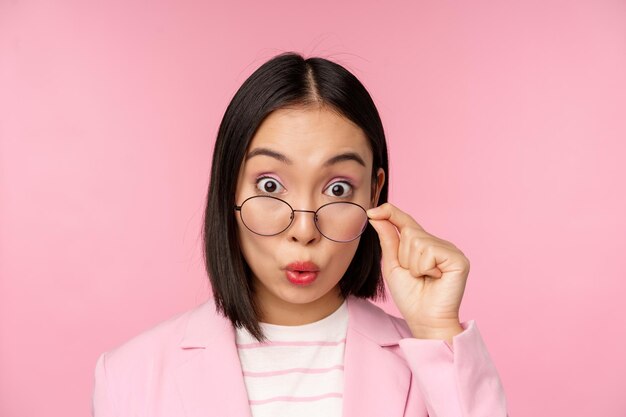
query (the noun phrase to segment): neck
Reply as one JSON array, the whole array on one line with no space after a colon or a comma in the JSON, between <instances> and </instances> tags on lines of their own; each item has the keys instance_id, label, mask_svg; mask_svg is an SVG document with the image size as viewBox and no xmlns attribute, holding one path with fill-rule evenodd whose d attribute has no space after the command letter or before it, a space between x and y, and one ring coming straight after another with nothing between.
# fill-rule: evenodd
<instances>
[{"instance_id":1,"label":"neck","mask_svg":"<svg viewBox=\"0 0 626 417\"><path fill-rule=\"evenodd\" d=\"M259 321L265 323L278 325L293 326L308 324L321 320L334 312L340 307L344 300L338 286L321 297L313 301L306 303L294 303L283 300L271 294L257 294L256 299L261 311L262 316Z\"/></svg>"}]
</instances>

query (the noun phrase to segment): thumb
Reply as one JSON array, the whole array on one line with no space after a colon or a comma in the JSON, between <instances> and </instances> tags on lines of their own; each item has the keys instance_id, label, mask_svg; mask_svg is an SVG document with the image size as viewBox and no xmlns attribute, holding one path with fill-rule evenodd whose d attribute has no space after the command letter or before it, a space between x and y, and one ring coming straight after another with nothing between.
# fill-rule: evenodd
<instances>
[{"instance_id":1,"label":"thumb","mask_svg":"<svg viewBox=\"0 0 626 417\"><path fill-rule=\"evenodd\" d=\"M369 219L369 222L378 234L382 251L383 262L383 273L385 278L387 278L392 270L399 266L398 256L399 244L399 236L396 228L389 220L377 220Z\"/></svg>"}]
</instances>

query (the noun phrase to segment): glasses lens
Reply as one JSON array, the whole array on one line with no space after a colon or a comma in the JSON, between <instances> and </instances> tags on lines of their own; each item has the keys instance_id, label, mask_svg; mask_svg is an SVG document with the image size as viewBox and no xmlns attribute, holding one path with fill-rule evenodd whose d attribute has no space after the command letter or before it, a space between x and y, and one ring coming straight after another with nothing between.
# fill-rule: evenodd
<instances>
[{"instance_id":1,"label":"glasses lens","mask_svg":"<svg viewBox=\"0 0 626 417\"><path fill-rule=\"evenodd\" d=\"M366 227L368 219L365 210L358 205L352 203L342 202L331 203L320 208L318 212L318 227L323 235L332 240L343 242L347 242L355 239L362 234Z\"/></svg>"},{"instance_id":2,"label":"glasses lens","mask_svg":"<svg viewBox=\"0 0 626 417\"><path fill-rule=\"evenodd\" d=\"M344 242L352 241L362 234L366 227L368 219L365 210L358 205L346 202L337 202L328 204L320 208L317 213L317 225L321 233L327 238L335 241ZM287 203L279 199L269 196L255 196L245 201L241 208L241 217L244 224L252 231L258 234L270 236L275 235L285 230L290 224L292 211Z\"/></svg>"},{"instance_id":3,"label":"glasses lens","mask_svg":"<svg viewBox=\"0 0 626 417\"><path fill-rule=\"evenodd\" d=\"M279 199L267 196L256 196L245 201L241 208L241 217L244 224L253 232L263 235L273 235L279 233L287 228L290 223L291 209L287 203Z\"/></svg>"}]
</instances>

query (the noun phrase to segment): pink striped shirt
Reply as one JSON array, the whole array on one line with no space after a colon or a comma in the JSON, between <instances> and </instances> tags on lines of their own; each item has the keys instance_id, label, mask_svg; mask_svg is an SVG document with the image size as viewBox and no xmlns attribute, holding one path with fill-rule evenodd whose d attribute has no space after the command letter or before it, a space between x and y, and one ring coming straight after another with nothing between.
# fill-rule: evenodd
<instances>
[{"instance_id":1,"label":"pink striped shirt","mask_svg":"<svg viewBox=\"0 0 626 417\"><path fill-rule=\"evenodd\" d=\"M313 416L338 417L342 415L343 379L343 365L348 318L347 305L345 301L334 313L319 321L301 326L284 326L265 323L259 323L270 342L261 344L253 338L246 329L236 328L236 343L253 417L278 416L291 416L304 417Z\"/></svg>"}]
</instances>

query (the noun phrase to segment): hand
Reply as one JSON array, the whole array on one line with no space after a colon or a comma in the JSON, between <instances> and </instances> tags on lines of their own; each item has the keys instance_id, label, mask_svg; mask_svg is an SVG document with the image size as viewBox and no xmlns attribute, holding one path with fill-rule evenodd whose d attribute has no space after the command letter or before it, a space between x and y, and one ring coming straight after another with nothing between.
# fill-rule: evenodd
<instances>
[{"instance_id":1,"label":"hand","mask_svg":"<svg viewBox=\"0 0 626 417\"><path fill-rule=\"evenodd\" d=\"M378 233L382 251L383 276L393 300L409 326L414 336L420 338L435 338L451 340L453 336L463 331L459 319L459 311L470 267L469 259L452 243L427 233L411 216L389 203L385 203L380 206L367 211L370 223Z\"/></svg>"}]
</instances>

